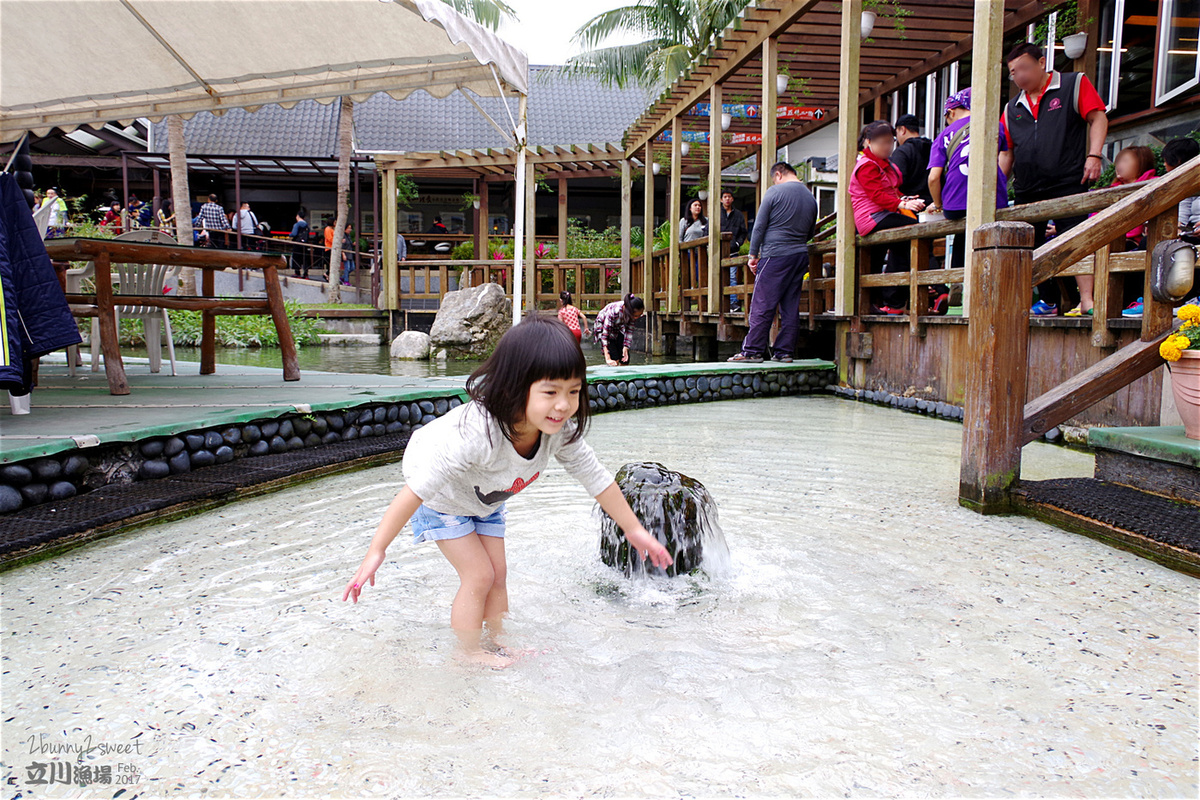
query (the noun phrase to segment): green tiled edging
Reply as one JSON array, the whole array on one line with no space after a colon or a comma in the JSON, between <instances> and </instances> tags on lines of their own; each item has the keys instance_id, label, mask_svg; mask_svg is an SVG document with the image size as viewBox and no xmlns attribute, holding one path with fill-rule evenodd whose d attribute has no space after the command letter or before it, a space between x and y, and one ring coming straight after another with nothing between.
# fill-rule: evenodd
<instances>
[{"instance_id":1,"label":"green tiled edging","mask_svg":"<svg viewBox=\"0 0 1200 800\"><path fill-rule=\"evenodd\" d=\"M1183 426L1163 426L1159 427L1134 427L1090 428L1087 439L1091 446L1148 459L1176 464L1200 470L1200 440L1186 438Z\"/></svg>"}]
</instances>

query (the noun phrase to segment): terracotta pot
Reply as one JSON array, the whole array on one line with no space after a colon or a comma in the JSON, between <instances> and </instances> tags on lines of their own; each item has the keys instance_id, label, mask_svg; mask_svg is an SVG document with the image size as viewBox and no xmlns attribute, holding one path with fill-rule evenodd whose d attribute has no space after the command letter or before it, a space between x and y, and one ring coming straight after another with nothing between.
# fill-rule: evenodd
<instances>
[{"instance_id":1,"label":"terracotta pot","mask_svg":"<svg viewBox=\"0 0 1200 800\"><path fill-rule=\"evenodd\" d=\"M1170 365L1172 386L1176 407L1184 423L1186 437L1200 441L1200 350L1189 349L1184 351L1180 360Z\"/></svg>"}]
</instances>

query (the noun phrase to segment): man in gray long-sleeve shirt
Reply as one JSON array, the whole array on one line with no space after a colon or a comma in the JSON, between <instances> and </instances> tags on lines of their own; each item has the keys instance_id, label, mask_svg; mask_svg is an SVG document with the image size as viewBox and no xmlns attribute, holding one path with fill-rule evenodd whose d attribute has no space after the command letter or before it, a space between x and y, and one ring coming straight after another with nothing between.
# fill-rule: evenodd
<instances>
[{"instance_id":1,"label":"man in gray long-sleeve shirt","mask_svg":"<svg viewBox=\"0 0 1200 800\"><path fill-rule=\"evenodd\" d=\"M772 360L788 362L792 360L799 329L798 311L804 273L808 270L807 242L813 234L817 216L817 204L811 192L798 178L794 169L788 163L780 162L771 168L773 184L765 194L757 215L751 238L748 265L755 278L749 316L749 328L740 353L728 360L733 361L761 362L768 348L770 329L777 312L780 316L780 329L775 341L770 347Z\"/></svg>"}]
</instances>

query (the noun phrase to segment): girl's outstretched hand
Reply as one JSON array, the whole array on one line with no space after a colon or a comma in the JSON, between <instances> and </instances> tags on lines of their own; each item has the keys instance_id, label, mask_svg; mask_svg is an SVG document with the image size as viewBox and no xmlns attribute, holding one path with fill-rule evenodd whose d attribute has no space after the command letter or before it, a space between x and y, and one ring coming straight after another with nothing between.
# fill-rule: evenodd
<instances>
[{"instance_id":1,"label":"girl's outstretched hand","mask_svg":"<svg viewBox=\"0 0 1200 800\"><path fill-rule=\"evenodd\" d=\"M625 532L626 539L643 560L648 557L654 566L664 569L674 563L667 548L663 545L642 526L638 525Z\"/></svg>"},{"instance_id":2,"label":"girl's outstretched hand","mask_svg":"<svg viewBox=\"0 0 1200 800\"><path fill-rule=\"evenodd\" d=\"M360 594L368 581L373 587L375 573L384 560L385 556L384 552L378 552L370 549L354 576L346 586L343 596L343 601L351 597L356 604Z\"/></svg>"}]
</instances>

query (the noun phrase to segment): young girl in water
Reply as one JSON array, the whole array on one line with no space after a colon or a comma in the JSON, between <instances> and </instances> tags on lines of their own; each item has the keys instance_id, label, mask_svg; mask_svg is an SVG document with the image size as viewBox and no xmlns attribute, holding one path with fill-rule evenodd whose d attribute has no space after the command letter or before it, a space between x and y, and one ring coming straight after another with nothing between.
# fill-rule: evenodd
<instances>
[{"instance_id":1,"label":"young girl in water","mask_svg":"<svg viewBox=\"0 0 1200 800\"><path fill-rule=\"evenodd\" d=\"M405 451L402 468L406 483L385 512L360 566L342 596L356 601L383 561L387 547L411 517L415 543L434 541L457 572L461 582L451 608L451 624L468 659L490 666L505 667L514 659L494 642L508 607L504 545L506 501L539 478L552 455L594 496L603 510L620 526L632 548L660 568L674 563L666 548L646 530L629 507L613 477L582 438L588 420L588 403L581 401L586 385L586 361L572 333L558 320L532 316L504 334L492 356L469 377L466 388L472 399L414 433ZM488 650L481 636L486 623Z\"/></svg>"}]
</instances>

